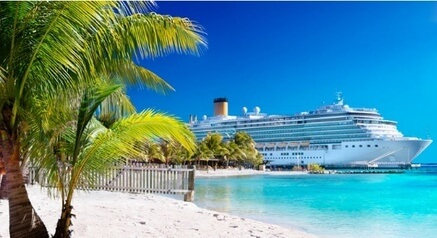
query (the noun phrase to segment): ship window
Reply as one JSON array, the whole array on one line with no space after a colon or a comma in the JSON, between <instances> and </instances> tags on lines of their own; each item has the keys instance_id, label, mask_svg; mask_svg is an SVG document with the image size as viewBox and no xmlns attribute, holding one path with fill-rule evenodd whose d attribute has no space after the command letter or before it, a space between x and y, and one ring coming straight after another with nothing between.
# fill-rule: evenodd
<instances>
[{"instance_id":1,"label":"ship window","mask_svg":"<svg viewBox=\"0 0 437 238\"><path fill-rule=\"evenodd\" d=\"M352 145L353 148L355 148L355 145Z\"/></svg>"},{"instance_id":2,"label":"ship window","mask_svg":"<svg viewBox=\"0 0 437 238\"><path fill-rule=\"evenodd\" d=\"M375 145L375 147L378 147L378 145Z\"/></svg>"},{"instance_id":3,"label":"ship window","mask_svg":"<svg viewBox=\"0 0 437 238\"><path fill-rule=\"evenodd\" d=\"M367 145L367 147L370 147L370 145Z\"/></svg>"},{"instance_id":4,"label":"ship window","mask_svg":"<svg viewBox=\"0 0 437 238\"><path fill-rule=\"evenodd\" d=\"M362 147L362 145L359 145L359 147Z\"/></svg>"}]
</instances>

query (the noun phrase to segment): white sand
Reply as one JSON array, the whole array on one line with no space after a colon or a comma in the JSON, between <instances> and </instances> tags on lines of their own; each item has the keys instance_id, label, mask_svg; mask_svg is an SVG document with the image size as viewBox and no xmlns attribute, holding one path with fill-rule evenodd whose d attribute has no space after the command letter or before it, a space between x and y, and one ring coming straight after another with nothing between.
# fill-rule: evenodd
<instances>
[{"instance_id":1,"label":"white sand","mask_svg":"<svg viewBox=\"0 0 437 238\"><path fill-rule=\"evenodd\" d=\"M243 170L235 169L218 169L216 170L211 169L207 170L196 170L195 176L198 177L216 177L237 176L257 175L261 174L276 175L304 175L308 174L308 172L300 171L262 171L250 169L241 169Z\"/></svg>"},{"instance_id":2,"label":"white sand","mask_svg":"<svg viewBox=\"0 0 437 238\"><path fill-rule=\"evenodd\" d=\"M207 170L206 169L200 170L199 169L195 171L195 176L198 177L215 177L234 176L242 176L249 175L264 174L268 172L256 170L250 169L241 169L243 170L235 169L219 169L215 170L211 169Z\"/></svg>"},{"instance_id":3,"label":"white sand","mask_svg":"<svg viewBox=\"0 0 437 238\"><path fill-rule=\"evenodd\" d=\"M158 195L97 191L88 192L78 191L73 199L74 213L78 218L73 220L73 237L178 237L301 237L316 237L294 229L289 229L265 223L199 208L194 204ZM31 201L46 225L50 234L54 233L61 206L59 198L53 199L48 197L46 190L35 185L27 187ZM9 237L8 212L7 200L0 200L0 237Z\"/></svg>"}]
</instances>

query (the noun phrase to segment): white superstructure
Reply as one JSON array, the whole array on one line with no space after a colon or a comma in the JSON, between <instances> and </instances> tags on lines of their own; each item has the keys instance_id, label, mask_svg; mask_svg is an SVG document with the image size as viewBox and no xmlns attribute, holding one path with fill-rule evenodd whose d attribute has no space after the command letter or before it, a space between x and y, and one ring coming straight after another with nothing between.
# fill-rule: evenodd
<instances>
[{"instance_id":1,"label":"white superstructure","mask_svg":"<svg viewBox=\"0 0 437 238\"><path fill-rule=\"evenodd\" d=\"M214 116L210 117L203 116L202 120L197 121L197 117L190 116L189 126L199 140L203 139L209 132L219 132L226 140L238 131L244 131L251 135L256 143L256 147L263 156L266 163L271 166L284 166L305 165L311 163L315 163L327 166L361 166L384 167L400 167L408 166L423 150L429 146L433 140L404 137L398 130L396 126L397 122L383 119L376 109L360 108L352 108L344 103L341 93L337 93L337 100L332 104L310 112L302 112L291 116L267 115L260 112L260 108L256 107L250 114L244 107L241 116L227 116L227 100L223 98L214 99L215 107Z\"/></svg>"}]
</instances>

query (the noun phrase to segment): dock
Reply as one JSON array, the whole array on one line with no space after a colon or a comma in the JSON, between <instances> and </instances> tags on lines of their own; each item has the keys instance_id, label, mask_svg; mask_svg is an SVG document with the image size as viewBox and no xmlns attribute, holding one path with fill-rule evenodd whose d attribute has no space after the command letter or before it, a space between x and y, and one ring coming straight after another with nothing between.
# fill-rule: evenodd
<instances>
[{"instance_id":1,"label":"dock","mask_svg":"<svg viewBox=\"0 0 437 238\"><path fill-rule=\"evenodd\" d=\"M334 171L330 171L331 174L401 174L405 172L404 170L338 170Z\"/></svg>"}]
</instances>

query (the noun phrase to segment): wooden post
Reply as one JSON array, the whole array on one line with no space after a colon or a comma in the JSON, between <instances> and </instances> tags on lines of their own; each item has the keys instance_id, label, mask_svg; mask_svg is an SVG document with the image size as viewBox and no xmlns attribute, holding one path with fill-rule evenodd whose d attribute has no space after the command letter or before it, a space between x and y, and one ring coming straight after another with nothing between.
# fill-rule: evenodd
<instances>
[{"instance_id":1,"label":"wooden post","mask_svg":"<svg viewBox=\"0 0 437 238\"><path fill-rule=\"evenodd\" d=\"M194 189L195 171L195 166L193 166L192 171L189 171L188 180L188 190L189 190L184 196L184 201L189 202L193 202L194 198Z\"/></svg>"}]
</instances>

